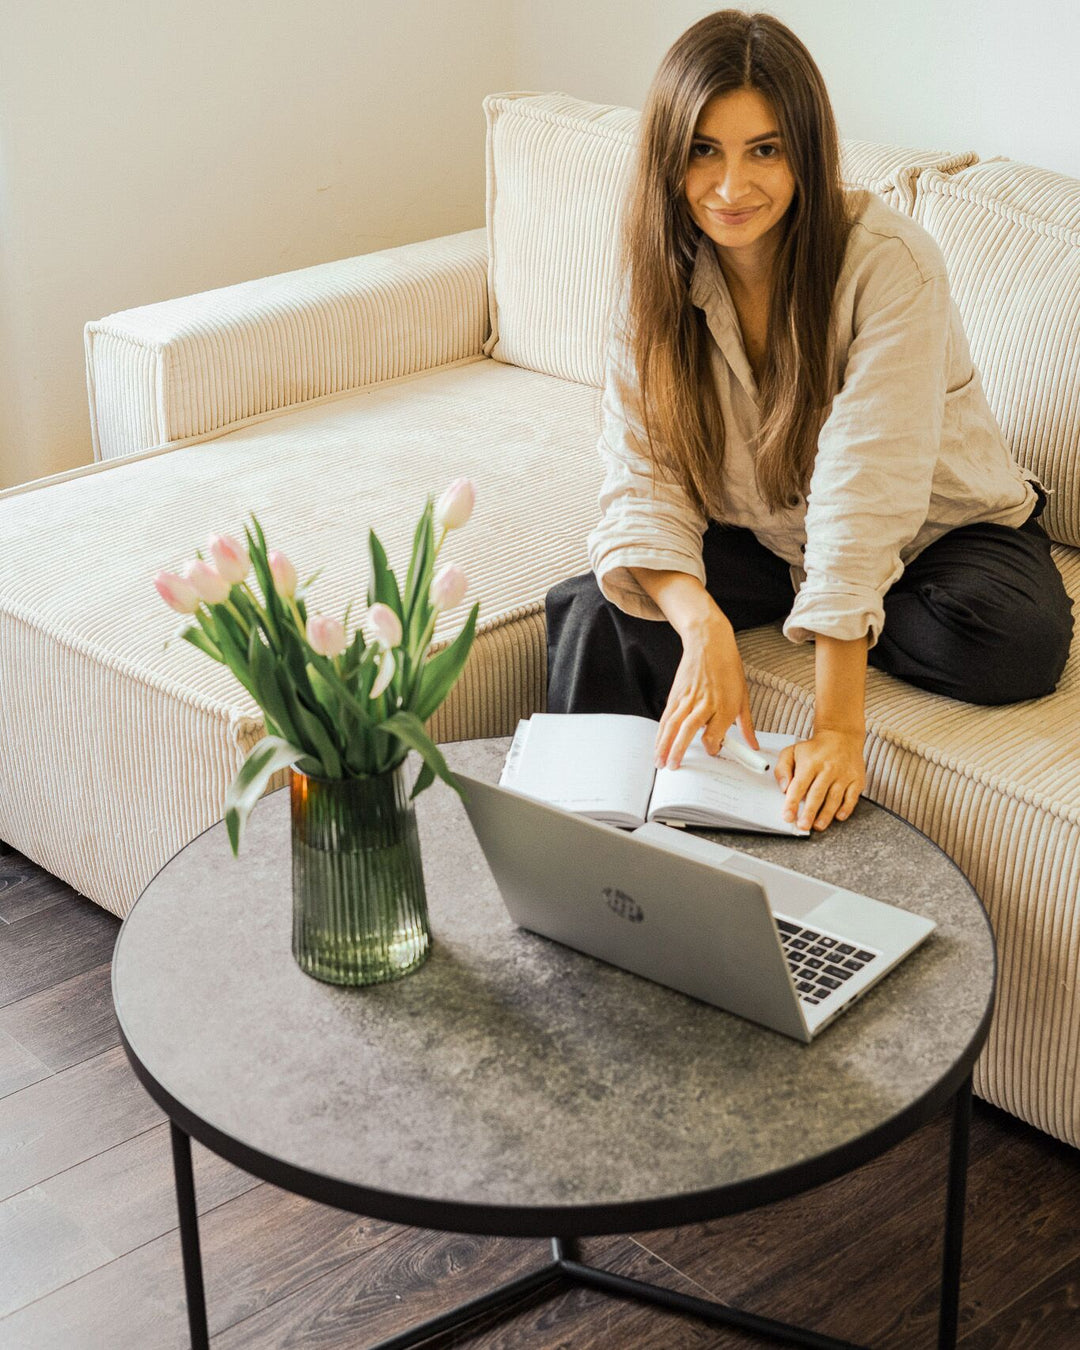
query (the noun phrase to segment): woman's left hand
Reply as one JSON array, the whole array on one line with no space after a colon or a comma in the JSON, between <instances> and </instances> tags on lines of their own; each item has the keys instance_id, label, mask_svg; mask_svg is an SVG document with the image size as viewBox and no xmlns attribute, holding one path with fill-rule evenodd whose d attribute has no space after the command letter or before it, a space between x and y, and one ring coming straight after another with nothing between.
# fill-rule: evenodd
<instances>
[{"instance_id":1,"label":"woman's left hand","mask_svg":"<svg viewBox=\"0 0 1080 1350\"><path fill-rule=\"evenodd\" d=\"M774 769L775 776L786 797L784 819L794 821L801 801L802 805L797 824L801 827L822 831L836 818L842 820L850 815L865 785L864 733L847 731L819 730L809 738L781 751Z\"/></svg>"}]
</instances>

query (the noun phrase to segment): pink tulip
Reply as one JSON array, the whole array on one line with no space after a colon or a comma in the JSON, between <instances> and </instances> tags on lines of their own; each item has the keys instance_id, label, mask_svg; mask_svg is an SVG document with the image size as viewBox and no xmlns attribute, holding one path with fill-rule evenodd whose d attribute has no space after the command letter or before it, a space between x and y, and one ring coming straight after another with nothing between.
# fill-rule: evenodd
<instances>
[{"instance_id":1,"label":"pink tulip","mask_svg":"<svg viewBox=\"0 0 1080 1350\"><path fill-rule=\"evenodd\" d=\"M390 649L400 645L403 637L402 625L397 613L384 603L379 602L371 606L368 614L378 642L385 648Z\"/></svg>"},{"instance_id":2,"label":"pink tulip","mask_svg":"<svg viewBox=\"0 0 1080 1350\"><path fill-rule=\"evenodd\" d=\"M465 574L461 568L455 564L447 564L439 571L431 585L430 597L432 605L437 609L448 609L460 604L466 593L468 582Z\"/></svg>"},{"instance_id":3,"label":"pink tulip","mask_svg":"<svg viewBox=\"0 0 1080 1350\"><path fill-rule=\"evenodd\" d=\"M211 536L208 546L219 574L231 585L241 582L246 576L250 567L250 560L246 549L232 537L227 535Z\"/></svg>"},{"instance_id":4,"label":"pink tulip","mask_svg":"<svg viewBox=\"0 0 1080 1350\"><path fill-rule=\"evenodd\" d=\"M307 620L307 640L314 651L320 655L331 658L343 654L347 647L343 625L340 621L324 615L314 615Z\"/></svg>"},{"instance_id":5,"label":"pink tulip","mask_svg":"<svg viewBox=\"0 0 1080 1350\"><path fill-rule=\"evenodd\" d=\"M184 575L186 580L198 595L200 599L209 605L220 604L226 600L231 589L229 583L210 565L202 560L195 560L187 565Z\"/></svg>"},{"instance_id":6,"label":"pink tulip","mask_svg":"<svg viewBox=\"0 0 1080 1350\"><path fill-rule=\"evenodd\" d=\"M437 526L447 529L459 528L465 525L472 513L475 502L475 489L470 479L458 477L446 490L439 499L435 507L434 518Z\"/></svg>"},{"instance_id":7,"label":"pink tulip","mask_svg":"<svg viewBox=\"0 0 1080 1350\"><path fill-rule=\"evenodd\" d=\"M375 698L384 692L393 677L396 667L396 663L392 649L386 647L379 658L379 666L378 673L370 691L370 697Z\"/></svg>"},{"instance_id":8,"label":"pink tulip","mask_svg":"<svg viewBox=\"0 0 1080 1350\"><path fill-rule=\"evenodd\" d=\"M174 610L183 614L192 614L196 612L201 602L198 594L185 579L174 573L161 570L154 579L154 585L162 599Z\"/></svg>"},{"instance_id":9,"label":"pink tulip","mask_svg":"<svg viewBox=\"0 0 1080 1350\"><path fill-rule=\"evenodd\" d=\"M297 585L297 575L295 567L287 557L281 551L271 550L267 556L270 570L276 591L281 597L290 599L294 597Z\"/></svg>"}]
</instances>

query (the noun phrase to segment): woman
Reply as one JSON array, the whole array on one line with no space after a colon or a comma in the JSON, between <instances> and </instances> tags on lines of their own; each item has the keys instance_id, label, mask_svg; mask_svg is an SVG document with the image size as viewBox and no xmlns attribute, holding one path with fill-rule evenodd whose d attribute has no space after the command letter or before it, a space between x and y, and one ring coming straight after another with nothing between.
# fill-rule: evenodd
<instances>
[{"instance_id":1,"label":"woman","mask_svg":"<svg viewBox=\"0 0 1080 1350\"><path fill-rule=\"evenodd\" d=\"M1072 632L1072 610L1038 518L1047 499L1042 485L1014 461L987 403L949 287L943 254L925 228L875 195L842 188L836 125L820 71L796 35L769 14L722 10L691 26L666 53L646 98L635 173L624 215L620 276L625 277L609 348L600 451L608 469L599 499L602 518L589 537L590 572L559 584L547 594L549 709L554 712L624 712L659 718L655 763L676 768L696 734L714 755L732 723L757 747L736 631L779 619L789 640L815 643L815 716L812 734L781 754L775 768L788 819L818 830L850 815L865 784L865 678L867 662L917 686L973 703L998 704L1049 694L1063 671Z\"/></svg>"}]
</instances>

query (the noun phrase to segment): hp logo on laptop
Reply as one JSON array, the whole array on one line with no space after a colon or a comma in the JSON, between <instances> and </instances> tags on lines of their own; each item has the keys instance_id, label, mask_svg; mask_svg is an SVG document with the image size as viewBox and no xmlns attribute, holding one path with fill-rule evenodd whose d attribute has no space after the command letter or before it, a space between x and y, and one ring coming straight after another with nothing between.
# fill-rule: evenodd
<instances>
[{"instance_id":1,"label":"hp logo on laptop","mask_svg":"<svg viewBox=\"0 0 1080 1350\"><path fill-rule=\"evenodd\" d=\"M615 887L608 886L603 888L601 893L608 907L619 917L634 923L643 922L644 915L641 908L634 899L623 891Z\"/></svg>"}]
</instances>

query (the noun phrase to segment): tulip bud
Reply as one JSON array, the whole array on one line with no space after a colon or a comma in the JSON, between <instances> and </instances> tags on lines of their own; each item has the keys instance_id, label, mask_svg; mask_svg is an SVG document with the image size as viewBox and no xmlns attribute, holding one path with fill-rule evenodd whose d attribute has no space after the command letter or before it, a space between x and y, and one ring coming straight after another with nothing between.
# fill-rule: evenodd
<instances>
[{"instance_id":1,"label":"tulip bud","mask_svg":"<svg viewBox=\"0 0 1080 1350\"><path fill-rule=\"evenodd\" d=\"M437 609L449 609L459 604L465 595L468 586L466 575L460 567L452 563L446 565L439 571L431 585L430 598L432 605Z\"/></svg>"},{"instance_id":2,"label":"tulip bud","mask_svg":"<svg viewBox=\"0 0 1080 1350\"><path fill-rule=\"evenodd\" d=\"M308 643L316 653L325 657L333 658L345 652L347 646L343 624L338 620L322 615L315 615L308 619L306 629Z\"/></svg>"},{"instance_id":3,"label":"tulip bud","mask_svg":"<svg viewBox=\"0 0 1080 1350\"><path fill-rule=\"evenodd\" d=\"M246 576L250 567L250 560L246 549L230 535L211 536L208 546L219 574L231 585L241 582Z\"/></svg>"},{"instance_id":4,"label":"tulip bud","mask_svg":"<svg viewBox=\"0 0 1080 1350\"><path fill-rule=\"evenodd\" d=\"M370 691L370 697L374 699L384 692L393 677L396 667L396 662L392 649L386 647L380 656L378 673Z\"/></svg>"},{"instance_id":5,"label":"tulip bud","mask_svg":"<svg viewBox=\"0 0 1080 1350\"><path fill-rule=\"evenodd\" d=\"M475 501L475 489L470 479L458 477L446 490L439 499L435 507L434 518L437 526L447 529L459 528L465 525L472 513Z\"/></svg>"},{"instance_id":6,"label":"tulip bud","mask_svg":"<svg viewBox=\"0 0 1080 1350\"><path fill-rule=\"evenodd\" d=\"M270 570L276 592L283 598L290 599L294 597L297 585L297 576L296 569L287 556L277 550L271 550L267 556Z\"/></svg>"},{"instance_id":7,"label":"tulip bud","mask_svg":"<svg viewBox=\"0 0 1080 1350\"><path fill-rule=\"evenodd\" d=\"M184 577L202 600L209 605L220 604L226 600L231 589L229 584L212 566L200 559L189 563L185 570Z\"/></svg>"},{"instance_id":8,"label":"tulip bud","mask_svg":"<svg viewBox=\"0 0 1080 1350\"><path fill-rule=\"evenodd\" d=\"M385 604L380 602L370 606L369 617L379 644L388 649L399 646L402 642L403 632L401 621L395 611Z\"/></svg>"},{"instance_id":9,"label":"tulip bud","mask_svg":"<svg viewBox=\"0 0 1080 1350\"><path fill-rule=\"evenodd\" d=\"M154 579L154 585L162 599L174 610L183 614L192 614L196 612L201 602L198 594L192 586L183 578L174 573L161 570Z\"/></svg>"}]
</instances>

